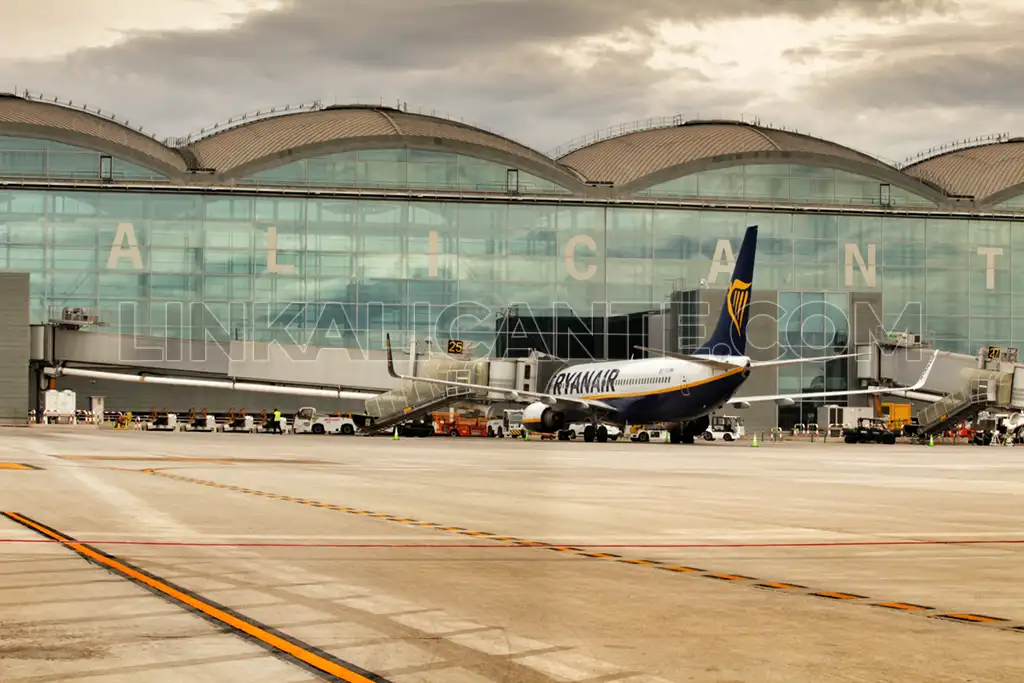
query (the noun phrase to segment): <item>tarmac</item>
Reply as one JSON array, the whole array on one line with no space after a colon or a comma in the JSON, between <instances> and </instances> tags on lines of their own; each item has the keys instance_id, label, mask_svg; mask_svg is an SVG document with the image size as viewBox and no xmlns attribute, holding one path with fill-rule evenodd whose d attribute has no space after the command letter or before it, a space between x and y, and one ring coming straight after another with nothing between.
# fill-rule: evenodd
<instances>
[{"instance_id":1,"label":"tarmac","mask_svg":"<svg viewBox=\"0 0 1024 683\"><path fill-rule=\"evenodd\" d=\"M469 439L120 432L81 427L0 430L0 681L197 682L585 683L958 681L1017 682L1024 680L1024 528L1024 450L1012 448L844 445L783 442L685 445Z\"/></svg>"}]
</instances>

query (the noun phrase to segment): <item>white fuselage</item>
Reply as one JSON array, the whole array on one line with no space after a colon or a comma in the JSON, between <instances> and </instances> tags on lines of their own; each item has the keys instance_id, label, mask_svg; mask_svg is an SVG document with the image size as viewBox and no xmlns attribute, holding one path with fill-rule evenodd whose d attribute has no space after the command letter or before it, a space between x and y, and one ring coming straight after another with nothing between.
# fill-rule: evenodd
<instances>
[{"instance_id":1,"label":"white fuselage","mask_svg":"<svg viewBox=\"0 0 1024 683\"><path fill-rule=\"evenodd\" d=\"M696 362L668 357L635 360L588 363L567 367L554 375L547 386L548 392L554 395L597 400L622 399L662 394L675 390L680 390L709 381L730 371L712 367ZM710 357L713 360L735 366L738 370L747 366L750 360L746 357L734 356Z\"/></svg>"}]
</instances>

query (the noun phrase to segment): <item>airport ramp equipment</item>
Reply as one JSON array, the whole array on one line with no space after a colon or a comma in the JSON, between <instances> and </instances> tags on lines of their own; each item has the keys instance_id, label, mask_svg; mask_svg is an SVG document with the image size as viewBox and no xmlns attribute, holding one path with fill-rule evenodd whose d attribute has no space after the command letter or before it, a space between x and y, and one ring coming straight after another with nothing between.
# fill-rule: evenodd
<instances>
[{"instance_id":1,"label":"airport ramp equipment","mask_svg":"<svg viewBox=\"0 0 1024 683\"><path fill-rule=\"evenodd\" d=\"M413 381L404 383L401 387L365 401L365 413L373 419L373 424L366 427L364 431L371 433L378 433L410 420L419 418L431 412L445 408L475 393L470 389ZM452 359L432 359L425 363L424 376L458 382L473 383L487 383L478 381L481 374L486 375L486 367L474 362Z\"/></svg>"},{"instance_id":2,"label":"airport ramp equipment","mask_svg":"<svg viewBox=\"0 0 1024 683\"><path fill-rule=\"evenodd\" d=\"M927 406L918 413L919 430L918 435L920 439L940 433L963 421L974 419L981 411L992 407L1010 405L1014 374L993 370L966 369L961 372L964 382L962 388Z\"/></svg>"}]
</instances>

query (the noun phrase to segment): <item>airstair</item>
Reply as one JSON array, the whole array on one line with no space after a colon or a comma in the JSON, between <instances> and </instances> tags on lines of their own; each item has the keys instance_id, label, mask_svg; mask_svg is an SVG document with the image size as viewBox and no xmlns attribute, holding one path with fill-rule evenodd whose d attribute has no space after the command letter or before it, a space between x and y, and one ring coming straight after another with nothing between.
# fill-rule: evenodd
<instances>
[{"instance_id":1,"label":"airstair","mask_svg":"<svg viewBox=\"0 0 1024 683\"><path fill-rule=\"evenodd\" d=\"M379 433L402 423L420 418L428 413L448 407L474 393L471 389L414 381L406 383L401 388L387 392L365 402L366 415L372 418L372 424L368 424L363 430L369 434ZM470 383L472 379L471 371L468 367L463 369L449 369L441 378L456 382Z\"/></svg>"},{"instance_id":2,"label":"airstair","mask_svg":"<svg viewBox=\"0 0 1024 683\"><path fill-rule=\"evenodd\" d=\"M919 426L918 435L923 438L943 432L961 422L974 419L981 411L998 406L1004 406L1010 404L1014 373L990 370L966 369L961 373L966 380L963 389L951 393L920 410L918 417Z\"/></svg>"}]
</instances>

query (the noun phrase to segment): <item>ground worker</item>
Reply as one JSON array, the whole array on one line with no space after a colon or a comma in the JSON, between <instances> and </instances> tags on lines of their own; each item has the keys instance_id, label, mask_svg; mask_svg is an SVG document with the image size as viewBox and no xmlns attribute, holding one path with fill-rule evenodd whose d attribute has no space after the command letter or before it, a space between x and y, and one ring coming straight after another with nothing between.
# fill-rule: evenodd
<instances>
[{"instance_id":1,"label":"ground worker","mask_svg":"<svg viewBox=\"0 0 1024 683\"><path fill-rule=\"evenodd\" d=\"M283 434L281 423L281 412L275 408L273 412L273 430L274 428L278 434Z\"/></svg>"}]
</instances>

